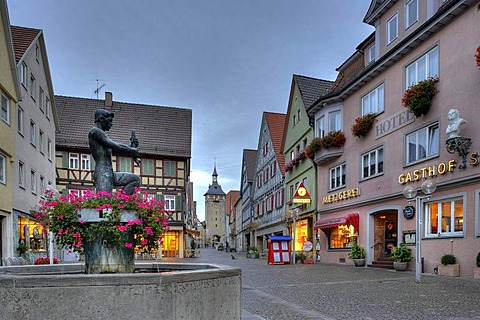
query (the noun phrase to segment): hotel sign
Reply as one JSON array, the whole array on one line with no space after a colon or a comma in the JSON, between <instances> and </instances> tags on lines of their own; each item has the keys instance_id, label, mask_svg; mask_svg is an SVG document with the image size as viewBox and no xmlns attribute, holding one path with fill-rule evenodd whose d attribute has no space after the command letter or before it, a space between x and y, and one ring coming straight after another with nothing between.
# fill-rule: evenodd
<instances>
[{"instance_id":1,"label":"hotel sign","mask_svg":"<svg viewBox=\"0 0 480 320\"><path fill-rule=\"evenodd\" d=\"M415 117L408 109L404 108L401 111L396 113L385 119L378 122L375 126L375 139L378 139L395 131L415 121Z\"/></svg>"}]
</instances>

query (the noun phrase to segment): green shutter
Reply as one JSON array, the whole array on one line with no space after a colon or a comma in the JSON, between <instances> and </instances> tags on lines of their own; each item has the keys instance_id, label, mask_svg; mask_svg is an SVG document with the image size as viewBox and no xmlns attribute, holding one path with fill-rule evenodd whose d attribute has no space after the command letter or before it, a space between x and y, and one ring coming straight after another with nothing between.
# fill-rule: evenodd
<instances>
[{"instance_id":1,"label":"green shutter","mask_svg":"<svg viewBox=\"0 0 480 320\"><path fill-rule=\"evenodd\" d=\"M68 152L63 152L62 161L62 167L65 168L69 168L69 156Z\"/></svg>"},{"instance_id":2,"label":"green shutter","mask_svg":"<svg viewBox=\"0 0 480 320\"><path fill-rule=\"evenodd\" d=\"M92 155L90 155L91 165L91 170L94 170L95 168L95 161Z\"/></svg>"},{"instance_id":3,"label":"green shutter","mask_svg":"<svg viewBox=\"0 0 480 320\"><path fill-rule=\"evenodd\" d=\"M175 208L176 206L175 210L178 211L183 211L183 204L182 197L183 196L179 195L175 197Z\"/></svg>"}]
</instances>

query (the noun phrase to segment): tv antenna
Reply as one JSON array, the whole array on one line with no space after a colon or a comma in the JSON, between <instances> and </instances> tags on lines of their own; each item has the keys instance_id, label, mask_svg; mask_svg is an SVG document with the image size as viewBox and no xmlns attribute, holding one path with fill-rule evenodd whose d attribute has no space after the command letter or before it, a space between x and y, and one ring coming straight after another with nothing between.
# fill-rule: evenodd
<instances>
[{"instance_id":1,"label":"tv antenna","mask_svg":"<svg viewBox=\"0 0 480 320\"><path fill-rule=\"evenodd\" d=\"M97 87L95 91L94 89L94 94L95 94L97 99L99 99L99 94L101 90L106 84L104 83L99 86L99 82L100 80L98 78L96 79ZM103 80L100 81L104 81L105 80Z\"/></svg>"}]
</instances>

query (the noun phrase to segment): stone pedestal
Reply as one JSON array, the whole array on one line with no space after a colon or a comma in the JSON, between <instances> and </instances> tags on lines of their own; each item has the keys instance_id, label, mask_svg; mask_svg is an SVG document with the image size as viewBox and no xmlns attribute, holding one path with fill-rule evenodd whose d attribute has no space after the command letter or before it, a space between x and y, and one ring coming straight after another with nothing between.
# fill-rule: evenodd
<instances>
[{"instance_id":1,"label":"stone pedestal","mask_svg":"<svg viewBox=\"0 0 480 320\"><path fill-rule=\"evenodd\" d=\"M480 267L474 267L474 279L479 280L480 280Z\"/></svg>"}]
</instances>

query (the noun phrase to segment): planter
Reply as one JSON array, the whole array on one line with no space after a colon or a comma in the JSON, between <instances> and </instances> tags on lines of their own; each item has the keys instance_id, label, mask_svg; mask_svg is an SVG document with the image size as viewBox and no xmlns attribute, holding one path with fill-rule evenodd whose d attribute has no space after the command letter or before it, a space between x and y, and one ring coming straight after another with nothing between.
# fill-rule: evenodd
<instances>
[{"instance_id":1,"label":"planter","mask_svg":"<svg viewBox=\"0 0 480 320\"><path fill-rule=\"evenodd\" d=\"M460 273L460 266L459 264L455 264L443 265L443 264L438 266L438 275L443 276L455 277L459 277Z\"/></svg>"},{"instance_id":2,"label":"planter","mask_svg":"<svg viewBox=\"0 0 480 320\"><path fill-rule=\"evenodd\" d=\"M364 267L365 265L365 261L367 260L363 259L353 259L354 265L357 267Z\"/></svg>"},{"instance_id":3,"label":"planter","mask_svg":"<svg viewBox=\"0 0 480 320\"><path fill-rule=\"evenodd\" d=\"M480 280L480 267L474 267L474 279L479 280Z\"/></svg>"},{"instance_id":4,"label":"planter","mask_svg":"<svg viewBox=\"0 0 480 320\"><path fill-rule=\"evenodd\" d=\"M254 259L258 259L259 257L259 253L250 253L252 254L247 253L246 256L247 258Z\"/></svg>"},{"instance_id":5,"label":"planter","mask_svg":"<svg viewBox=\"0 0 480 320\"><path fill-rule=\"evenodd\" d=\"M333 147L331 148L325 149L323 148L316 152L315 151L315 156L314 160L317 165L322 165L332 161L337 158L341 156L343 154L344 148L342 147Z\"/></svg>"},{"instance_id":6,"label":"planter","mask_svg":"<svg viewBox=\"0 0 480 320\"><path fill-rule=\"evenodd\" d=\"M408 262L393 262L394 269L397 271L404 271L406 270L408 266Z\"/></svg>"}]
</instances>

